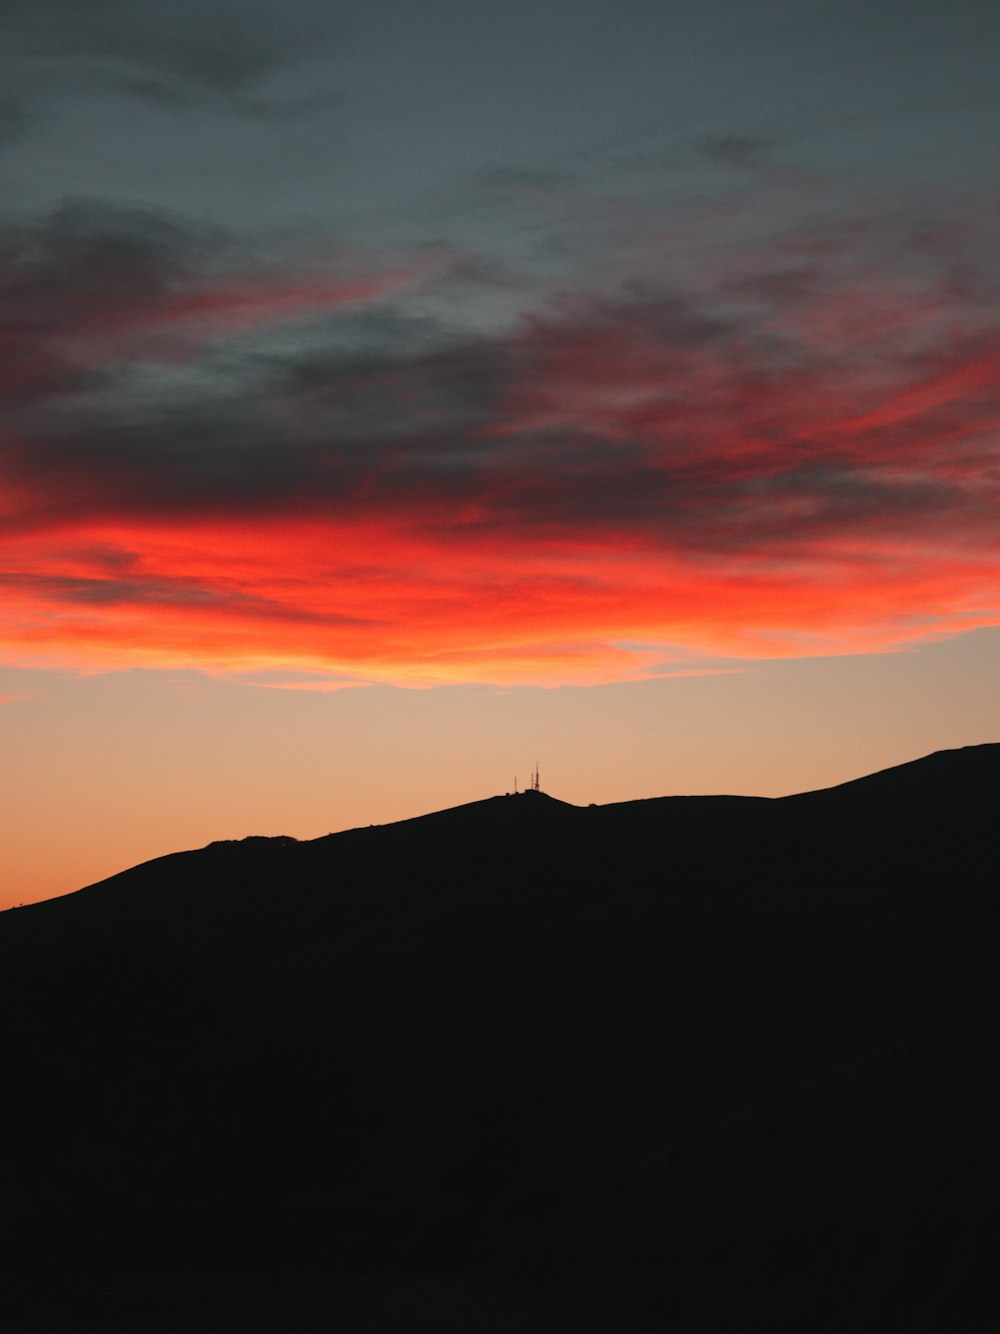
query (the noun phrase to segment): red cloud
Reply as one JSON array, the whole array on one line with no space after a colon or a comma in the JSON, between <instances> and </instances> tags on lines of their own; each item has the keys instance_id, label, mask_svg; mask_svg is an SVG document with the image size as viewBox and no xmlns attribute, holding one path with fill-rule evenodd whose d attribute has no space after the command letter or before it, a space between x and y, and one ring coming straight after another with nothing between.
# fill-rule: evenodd
<instances>
[{"instance_id":1,"label":"red cloud","mask_svg":"<svg viewBox=\"0 0 1000 1334\"><path fill-rule=\"evenodd\" d=\"M362 677L397 681L598 679L641 673L660 653L632 653L618 644L626 638L691 646L708 652L751 656L882 649L935 632L954 632L997 621L986 600L997 587L997 560L937 551L923 563L891 542L873 550L822 544L807 564L759 558L705 561L661 551L581 548L569 536L538 551L474 537L458 546L416 541L391 522L297 526L277 519L252 533L238 526L106 529L78 535L102 544L103 560L35 544L31 557L47 574L33 581L5 583L5 646L28 659L78 662L85 665L198 663L213 668L295 665L333 669ZM109 569L108 554L141 546L144 554L124 571Z\"/></svg>"},{"instance_id":2,"label":"red cloud","mask_svg":"<svg viewBox=\"0 0 1000 1334\"><path fill-rule=\"evenodd\" d=\"M66 342L90 329L111 368L129 369L133 337L158 335L188 321L218 335L325 307L369 302L400 279L211 285L141 252L148 278L92 317L75 297L58 319L59 265L33 280L52 300L40 325L23 311L12 336L36 348L34 396L0 443L7 526L0 538L1 638L8 656L102 665L196 663L213 669L291 666L401 682L597 680L661 670L664 652L628 644L668 644L696 654L750 656L875 650L1000 622L1000 465L1000 337L982 322L942 319L940 306L888 274L870 273L847 289L813 274L740 288L741 307L648 295L567 305L504 336L394 343L379 325L366 344L257 351L238 381L193 388L171 409L130 399L114 378L90 392L64 353ZM71 415L58 406L69 385L79 406Z\"/></svg>"}]
</instances>

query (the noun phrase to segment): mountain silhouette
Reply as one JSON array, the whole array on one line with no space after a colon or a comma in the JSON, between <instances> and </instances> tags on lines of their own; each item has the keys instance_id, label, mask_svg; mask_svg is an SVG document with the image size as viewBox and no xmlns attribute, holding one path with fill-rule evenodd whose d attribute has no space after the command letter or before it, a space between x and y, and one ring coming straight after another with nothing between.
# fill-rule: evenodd
<instances>
[{"instance_id":1,"label":"mountain silhouette","mask_svg":"<svg viewBox=\"0 0 1000 1334\"><path fill-rule=\"evenodd\" d=\"M23 1328L172 1328L239 1319L244 1328L324 1328L323 1305L342 1307L340 1328L532 1328L556 1329L969 1331L988 1328L989 1163L996 1103L992 1073L996 813L1000 796L1000 744L946 751L832 788L785 798L669 797L581 809L533 791L313 840L249 838L157 859L78 892L0 916L6 1098L4 1246ZM253 1301L219 1273L287 1276Z\"/></svg>"}]
</instances>

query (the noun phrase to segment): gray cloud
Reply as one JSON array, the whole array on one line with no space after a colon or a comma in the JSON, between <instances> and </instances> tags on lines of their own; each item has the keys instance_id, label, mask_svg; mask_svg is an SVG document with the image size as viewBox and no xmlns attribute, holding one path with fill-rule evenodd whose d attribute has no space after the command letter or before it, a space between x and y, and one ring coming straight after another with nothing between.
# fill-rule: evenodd
<instances>
[{"instance_id":1,"label":"gray cloud","mask_svg":"<svg viewBox=\"0 0 1000 1334\"><path fill-rule=\"evenodd\" d=\"M774 146L774 141L770 139L730 134L708 136L700 144L701 150L711 160L736 169L756 169L763 165L762 159L767 150Z\"/></svg>"},{"instance_id":2,"label":"gray cloud","mask_svg":"<svg viewBox=\"0 0 1000 1334\"><path fill-rule=\"evenodd\" d=\"M210 613L224 609L229 618L261 619L273 623L288 623L306 626L375 627L381 623L375 618L343 615L329 612L314 614L271 599L229 588L224 589L192 579L159 577L154 579L140 576L122 578L46 575L18 572L0 573L0 588L22 595L26 593L52 603L85 608L107 608L129 605L168 607L182 607L191 612Z\"/></svg>"},{"instance_id":3,"label":"gray cloud","mask_svg":"<svg viewBox=\"0 0 1000 1334\"><path fill-rule=\"evenodd\" d=\"M30 116L23 101L12 96L0 96L0 150L16 142L26 133L30 123Z\"/></svg>"},{"instance_id":4,"label":"gray cloud","mask_svg":"<svg viewBox=\"0 0 1000 1334\"><path fill-rule=\"evenodd\" d=\"M136 342L177 297L209 272L212 261L225 252L225 241L215 229L187 227L150 211L128 210L86 201L68 201L44 219L10 224L0 235L0 345L4 360L0 384L0 410L51 402L53 397L91 391L116 379L119 370L114 358L94 357L95 340L131 330Z\"/></svg>"},{"instance_id":5,"label":"gray cloud","mask_svg":"<svg viewBox=\"0 0 1000 1334\"><path fill-rule=\"evenodd\" d=\"M232 0L215 0L209 5L183 0L164 5L157 0L98 0L85 4L70 0L12 0L5 8L5 35L11 62L15 53L37 83L40 76L74 77L99 87L116 88L164 107L210 105L213 101L250 116L285 117L328 108L339 99L335 92L272 96L267 90L267 81L307 53L317 38L327 42L340 26L323 6L299 4L276 12Z\"/></svg>"},{"instance_id":6,"label":"gray cloud","mask_svg":"<svg viewBox=\"0 0 1000 1334\"><path fill-rule=\"evenodd\" d=\"M994 340L987 332L939 347L880 351L888 384L899 383L901 405L866 423L863 403L844 404L840 387L864 351L797 337L826 314L831 278L818 249L800 269L781 268L724 287L720 302L648 281L623 286L616 297L566 297L497 334L477 334L393 304L295 317L290 331L250 335L223 327L204 344L180 342L180 365L159 364L156 340L192 302L198 310L233 273L251 282L253 259L222 235L161 215L76 202L33 224L20 223L0 237L0 334L6 347L8 421L17 424L0 446L5 473L30 497L11 523L40 529L76 516L208 515L249 521L274 515L385 516L447 543L476 527L512 541L595 533L711 557L742 551L793 555L834 532L921 538L938 526L973 542L989 519L992 436L1000 404L984 364ZM908 406L908 386L949 380L963 387L925 405ZM149 596L128 570L107 569L110 586ZM69 600L89 597L87 583L63 590ZM105 347L95 366L82 354ZM946 442L964 440L960 459Z\"/></svg>"}]
</instances>

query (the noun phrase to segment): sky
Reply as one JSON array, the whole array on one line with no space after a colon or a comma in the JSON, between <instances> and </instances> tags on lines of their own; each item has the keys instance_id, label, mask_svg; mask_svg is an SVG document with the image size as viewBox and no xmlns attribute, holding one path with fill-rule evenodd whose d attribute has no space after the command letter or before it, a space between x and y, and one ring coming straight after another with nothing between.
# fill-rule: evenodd
<instances>
[{"instance_id":1,"label":"sky","mask_svg":"<svg viewBox=\"0 0 1000 1334\"><path fill-rule=\"evenodd\" d=\"M1000 77L1000 8L988 0L509 0L501 6L470 0L285 0L6 0L0 90L0 907L67 892L151 856L244 834L316 835L409 816L509 789L539 761L545 790L576 803L697 792L781 793L828 785L944 747L1000 740Z\"/></svg>"}]
</instances>

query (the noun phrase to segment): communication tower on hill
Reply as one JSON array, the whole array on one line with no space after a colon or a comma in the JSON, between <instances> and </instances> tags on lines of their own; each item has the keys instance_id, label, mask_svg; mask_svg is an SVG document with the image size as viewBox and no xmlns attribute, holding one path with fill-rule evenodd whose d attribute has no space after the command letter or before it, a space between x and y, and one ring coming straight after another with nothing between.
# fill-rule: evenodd
<instances>
[{"instance_id":1,"label":"communication tower on hill","mask_svg":"<svg viewBox=\"0 0 1000 1334\"><path fill-rule=\"evenodd\" d=\"M537 760L527 785L524 791L540 793L540 770ZM513 795L520 795L517 776L514 777L514 784ZM512 794L507 793L508 796Z\"/></svg>"}]
</instances>

